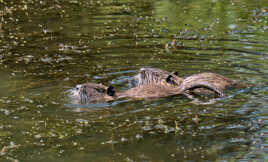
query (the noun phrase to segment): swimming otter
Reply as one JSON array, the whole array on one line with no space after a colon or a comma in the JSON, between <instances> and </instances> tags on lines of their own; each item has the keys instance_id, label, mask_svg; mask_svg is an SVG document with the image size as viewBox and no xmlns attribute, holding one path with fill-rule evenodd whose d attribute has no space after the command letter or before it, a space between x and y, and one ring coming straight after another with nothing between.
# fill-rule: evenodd
<instances>
[{"instance_id":1,"label":"swimming otter","mask_svg":"<svg viewBox=\"0 0 268 162\"><path fill-rule=\"evenodd\" d=\"M223 96L223 93L216 87L215 87L208 82L204 80L193 80L189 82L185 82L180 78L175 75L171 74L164 78L168 72L160 70L161 69L152 69L144 68L146 69L141 69L141 73L139 73L135 79L138 81L138 86L130 89L124 92L117 94L118 98L134 98L139 99L150 98L154 98L170 96L179 94L183 94L188 90L201 87L212 90L221 96ZM145 79L151 79L149 80L143 80ZM156 72L160 72L160 74L158 73Z\"/></svg>"},{"instance_id":2,"label":"swimming otter","mask_svg":"<svg viewBox=\"0 0 268 162\"><path fill-rule=\"evenodd\" d=\"M101 84L91 83L86 83L75 86L77 87L73 89L72 88L70 96L75 102L82 103L106 102L114 100L117 98L123 98L127 97L132 98L151 98L153 95L149 93L154 89L154 97L160 97L172 95L176 94L178 92L172 92L173 87L181 85L183 79L176 76L177 74L154 68L141 68L140 72L136 75L132 81L133 86L137 86L138 88L131 89L123 92L119 92L115 93L113 86L107 87ZM156 88L159 87L159 89Z\"/></svg>"},{"instance_id":3,"label":"swimming otter","mask_svg":"<svg viewBox=\"0 0 268 162\"><path fill-rule=\"evenodd\" d=\"M85 84L80 84L78 85L72 90L71 91L70 97L76 101L80 102L81 103L89 103L102 102L106 102L114 100L115 94L115 92L114 87L110 86L108 87L104 85L100 84L92 83L83 83Z\"/></svg>"},{"instance_id":4,"label":"swimming otter","mask_svg":"<svg viewBox=\"0 0 268 162\"><path fill-rule=\"evenodd\" d=\"M171 73L160 69L154 68L141 68L139 72L134 78L131 82L135 82L137 87L143 85L158 84L162 83L166 80L167 82L177 86L184 85L185 89L196 92L204 93L208 93L215 92L219 94L217 91L221 91L221 95L225 89L231 87L237 82L218 74L212 73L202 73L193 75L186 78L185 79L177 76L179 74L176 72ZM169 75L170 77L171 75L171 79L167 79ZM199 87L196 85L200 85L200 87ZM205 87L203 88L199 88L201 87Z\"/></svg>"}]
</instances>

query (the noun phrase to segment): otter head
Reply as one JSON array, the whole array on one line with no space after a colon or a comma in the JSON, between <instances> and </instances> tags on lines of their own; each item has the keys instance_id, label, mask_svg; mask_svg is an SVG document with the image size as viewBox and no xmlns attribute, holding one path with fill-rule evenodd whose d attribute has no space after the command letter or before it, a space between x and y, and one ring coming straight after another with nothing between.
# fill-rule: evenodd
<instances>
[{"instance_id":1,"label":"otter head","mask_svg":"<svg viewBox=\"0 0 268 162\"><path fill-rule=\"evenodd\" d=\"M132 82L136 83L136 86L146 85L155 84L166 84L167 82L166 83L167 77L169 81L174 80L173 84L175 85L175 80L181 80L178 76L177 78L178 73L176 72L171 73L160 69L154 68L141 68L139 72L134 78L132 81Z\"/></svg>"},{"instance_id":2,"label":"otter head","mask_svg":"<svg viewBox=\"0 0 268 162\"><path fill-rule=\"evenodd\" d=\"M172 72L172 73L167 71L155 68L141 68L138 74L134 76L132 80L130 80L130 84L132 87L136 87L146 85L160 84L165 85L180 86L183 80L183 78L178 77L178 72Z\"/></svg>"},{"instance_id":3,"label":"otter head","mask_svg":"<svg viewBox=\"0 0 268 162\"><path fill-rule=\"evenodd\" d=\"M91 83L84 83L86 84L81 84L76 86L71 92L71 98L79 102L85 103L94 102L103 102L110 101L114 99L113 96L115 96L115 92L114 87L111 86L107 87L101 84Z\"/></svg>"}]
</instances>

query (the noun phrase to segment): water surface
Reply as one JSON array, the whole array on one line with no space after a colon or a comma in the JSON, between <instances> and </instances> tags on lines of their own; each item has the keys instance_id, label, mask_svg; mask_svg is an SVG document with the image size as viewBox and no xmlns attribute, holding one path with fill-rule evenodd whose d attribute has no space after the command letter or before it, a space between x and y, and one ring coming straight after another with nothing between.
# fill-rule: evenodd
<instances>
[{"instance_id":1,"label":"water surface","mask_svg":"<svg viewBox=\"0 0 268 162\"><path fill-rule=\"evenodd\" d=\"M78 1L44 1L36 0L14 1L0 1L0 121L0 161L151 161L225 161L267 161L268 111L267 95L268 71L268 23L268 12L267 1L249 0L244 1L218 0L209 1L159 0L134 1L130 0ZM86 82L95 82L113 86L120 92L129 88L128 80L142 67L152 67L177 72L183 77L202 72L214 72L242 82L257 85L250 88L238 90L234 89L226 91L226 98L217 99L215 103L207 105L196 104L184 96L176 96L157 99L132 101L122 100L106 103L84 105L71 103L66 96L66 91L78 84ZM165 49L166 44L175 39L179 45L177 49L169 48Z\"/></svg>"}]
</instances>

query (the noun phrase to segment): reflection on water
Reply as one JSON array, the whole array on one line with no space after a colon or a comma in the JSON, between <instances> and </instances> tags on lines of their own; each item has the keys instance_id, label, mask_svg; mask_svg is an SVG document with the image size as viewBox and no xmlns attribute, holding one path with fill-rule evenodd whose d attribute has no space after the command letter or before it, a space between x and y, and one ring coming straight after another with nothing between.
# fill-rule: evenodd
<instances>
[{"instance_id":1,"label":"reflection on water","mask_svg":"<svg viewBox=\"0 0 268 162\"><path fill-rule=\"evenodd\" d=\"M42 1L38 0L22 1L0 1L0 132L0 157L1 161L105 161L178 161L187 160L198 161L202 160L251 161L267 161L267 127L268 123L267 112L267 82L267 58L268 52L267 21L268 9L265 1L204 1L152 1L113 0L95 1ZM151 100L142 100L134 101L122 100L97 104L72 104L65 93L76 85L86 82L95 82L113 86L120 91L127 90L130 86L128 82L140 67L153 67L171 71L177 71L182 78L200 72L212 72L221 74L233 79L257 85L247 89L226 91L226 97L218 99L212 104L197 104L183 96L176 96ZM178 47L165 50L165 45L175 39Z\"/></svg>"}]
</instances>

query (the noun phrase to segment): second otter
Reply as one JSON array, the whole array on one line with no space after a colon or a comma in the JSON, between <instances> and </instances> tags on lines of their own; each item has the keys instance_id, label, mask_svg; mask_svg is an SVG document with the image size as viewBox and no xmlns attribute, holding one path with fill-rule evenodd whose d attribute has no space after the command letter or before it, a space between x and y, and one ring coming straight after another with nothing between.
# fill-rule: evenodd
<instances>
[{"instance_id":1,"label":"second otter","mask_svg":"<svg viewBox=\"0 0 268 162\"><path fill-rule=\"evenodd\" d=\"M199 80L194 77L195 78L189 78L186 80L177 76L173 73L170 73L166 71L160 69L152 68L142 68L139 73L134 78L135 81L137 86L119 94L118 97L121 98L126 98L124 97L133 98L152 98L169 96L179 94L183 94L186 92L185 91L197 88L203 87L203 88L211 90L215 92L221 96L223 96L223 92L215 86L208 81L204 79L203 80Z\"/></svg>"},{"instance_id":2,"label":"second otter","mask_svg":"<svg viewBox=\"0 0 268 162\"><path fill-rule=\"evenodd\" d=\"M135 82L137 87L143 85L158 84L164 81L168 76L172 76L170 80L166 80L175 86L179 86L183 84L185 88L194 92L198 92L203 93L213 92L213 91L217 93L216 89L222 92L226 89L235 85L236 85L237 82L235 81L218 74L212 73L202 73L193 75L186 78L185 79L177 76L177 73L171 73L160 69L154 68L141 68L139 72L134 78L131 82ZM205 87L203 88L199 88L201 87ZM197 86L198 84L200 87ZM193 87L191 88L188 87Z\"/></svg>"}]
</instances>

